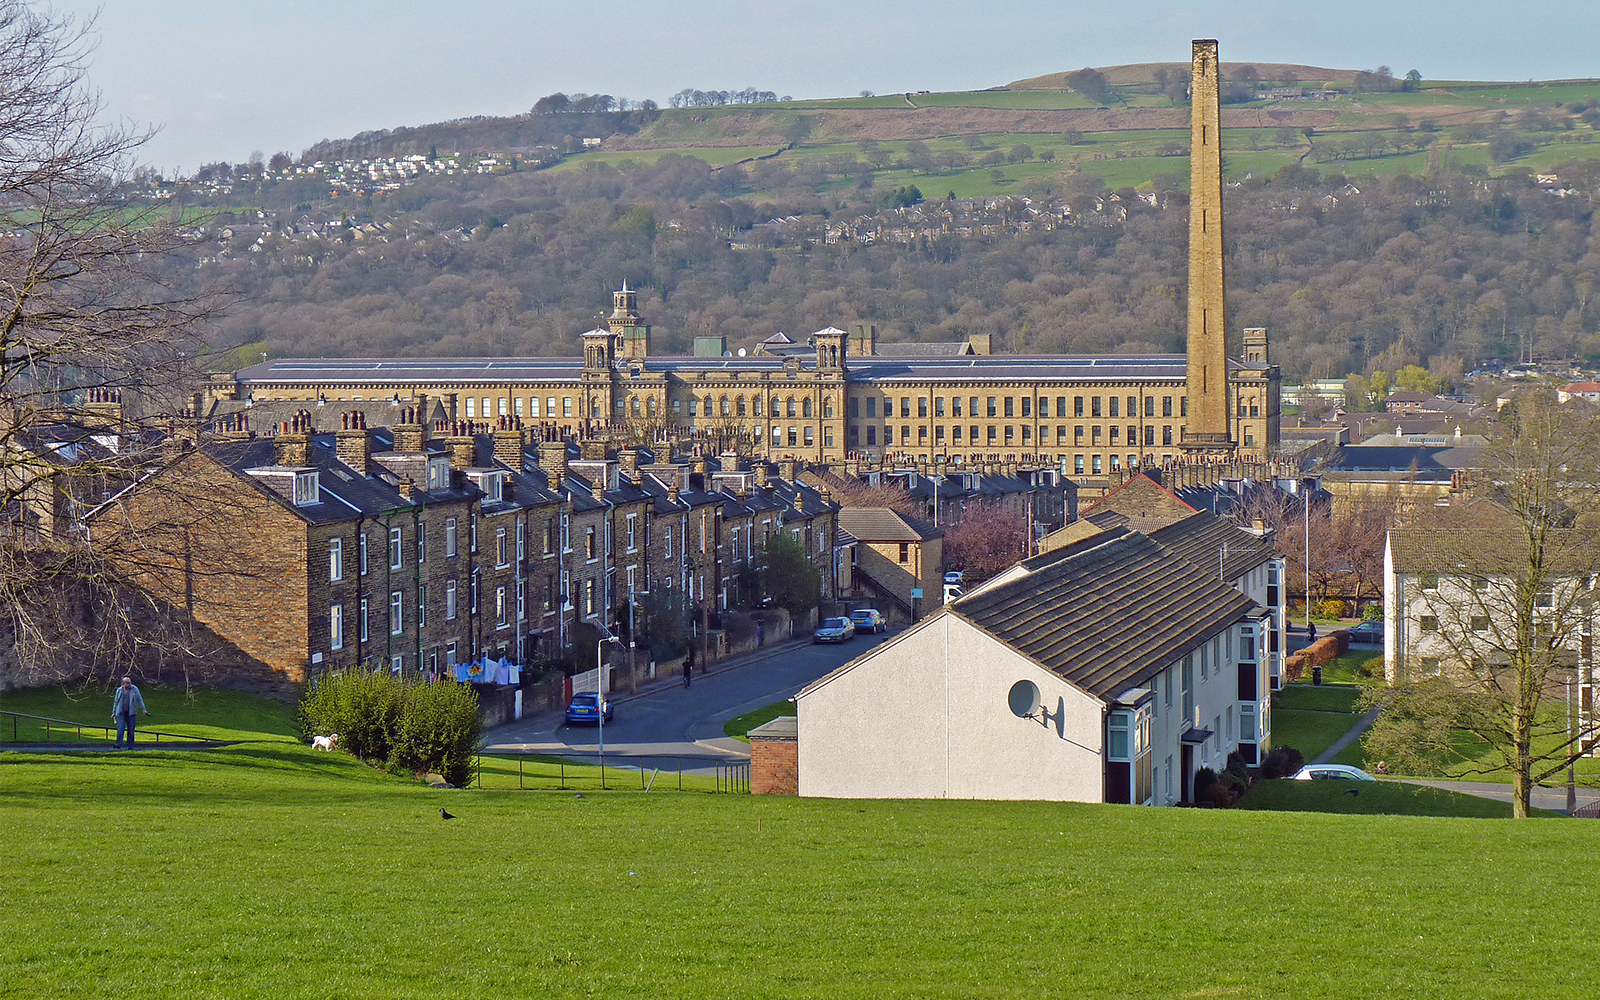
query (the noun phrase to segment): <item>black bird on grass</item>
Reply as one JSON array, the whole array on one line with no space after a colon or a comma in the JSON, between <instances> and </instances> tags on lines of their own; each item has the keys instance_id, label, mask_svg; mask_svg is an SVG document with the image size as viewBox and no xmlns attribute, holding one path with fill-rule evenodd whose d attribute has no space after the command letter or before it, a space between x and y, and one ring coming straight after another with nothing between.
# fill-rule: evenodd
<instances>
[{"instance_id":1,"label":"black bird on grass","mask_svg":"<svg viewBox=\"0 0 1600 1000\"><path fill-rule=\"evenodd\" d=\"M448 820L456 818L453 814L451 814L443 808L439 810L441 819Z\"/></svg>"}]
</instances>

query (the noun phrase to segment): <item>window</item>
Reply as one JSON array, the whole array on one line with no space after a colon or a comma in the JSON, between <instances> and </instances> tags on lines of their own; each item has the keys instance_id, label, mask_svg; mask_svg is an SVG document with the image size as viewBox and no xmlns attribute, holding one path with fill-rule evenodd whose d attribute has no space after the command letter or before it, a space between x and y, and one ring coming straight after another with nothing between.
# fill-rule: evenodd
<instances>
[{"instance_id":1,"label":"window","mask_svg":"<svg viewBox=\"0 0 1600 1000\"><path fill-rule=\"evenodd\" d=\"M1477 632L1487 631L1489 627L1489 620L1488 616L1475 615L1471 617L1470 624L1471 630Z\"/></svg>"},{"instance_id":2,"label":"window","mask_svg":"<svg viewBox=\"0 0 1600 1000\"><path fill-rule=\"evenodd\" d=\"M420 629L426 626L426 584L419 584L417 608L418 609L417 620L417 626Z\"/></svg>"},{"instance_id":3,"label":"window","mask_svg":"<svg viewBox=\"0 0 1600 1000\"><path fill-rule=\"evenodd\" d=\"M501 527L496 530L495 549L497 566L502 567L509 565L509 548L506 528Z\"/></svg>"},{"instance_id":4,"label":"window","mask_svg":"<svg viewBox=\"0 0 1600 1000\"><path fill-rule=\"evenodd\" d=\"M1184 417L1188 417L1187 408L1187 397L1185 396L1179 398L1180 408L1180 416Z\"/></svg>"},{"instance_id":5,"label":"window","mask_svg":"<svg viewBox=\"0 0 1600 1000\"><path fill-rule=\"evenodd\" d=\"M1162 442L1164 446L1171 446L1173 443L1173 427L1170 425L1163 425Z\"/></svg>"},{"instance_id":6,"label":"window","mask_svg":"<svg viewBox=\"0 0 1600 1000\"><path fill-rule=\"evenodd\" d=\"M516 598L517 618L520 621L526 618L526 581L518 581L517 586Z\"/></svg>"},{"instance_id":7,"label":"window","mask_svg":"<svg viewBox=\"0 0 1600 1000\"><path fill-rule=\"evenodd\" d=\"M363 642L367 641L369 636L369 603L367 597L361 597L358 604L358 639Z\"/></svg>"},{"instance_id":8,"label":"window","mask_svg":"<svg viewBox=\"0 0 1600 1000\"><path fill-rule=\"evenodd\" d=\"M1014 408L1014 397L1009 396L1004 398L1004 414L1007 419L1015 417Z\"/></svg>"},{"instance_id":9,"label":"window","mask_svg":"<svg viewBox=\"0 0 1600 1000\"><path fill-rule=\"evenodd\" d=\"M1419 623L1419 627L1422 632L1438 632L1438 620L1437 616L1430 615L1420 616Z\"/></svg>"},{"instance_id":10,"label":"window","mask_svg":"<svg viewBox=\"0 0 1600 1000\"><path fill-rule=\"evenodd\" d=\"M637 551L637 537L636 533L637 525L637 514L629 513L626 518L626 544L628 552L632 552Z\"/></svg>"},{"instance_id":11,"label":"window","mask_svg":"<svg viewBox=\"0 0 1600 1000\"><path fill-rule=\"evenodd\" d=\"M390 597L390 635L397 635L402 634L404 629L403 616L403 591L392 591Z\"/></svg>"},{"instance_id":12,"label":"window","mask_svg":"<svg viewBox=\"0 0 1600 1000\"><path fill-rule=\"evenodd\" d=\"M585 559L592 561L597 558L597 537L595 528L592 526L585 528Z\"/></svg>"},{"instance_id":13,"label":"window","mask_svg":"<svg viewBox=\"0 0 1600 1000\"><path fill-rule=\"evenodd\" d=\"M1074 417L1082 417L1085 415L1084 406L1084 397L1080 396L1074 398L1074 404L1073 413Z\"/></svg>"},{"instance_id":14,"label":"window","mask_svg":"<svg viewBox=\"0 0 1600 1000\"><path fill-rule=\"evenodd\" d=\"M573 414L572 397L563 397L561 401L562 403L562 416L569 419Z\"/></svg>"},{"instance_id":15,"label":"window","mask_svg":"<svg viewBox=\"0 0 1600 1000\"><path fill-rule=\"evenodd\" d=\"M465 397L465 414L467 418L476 418L476 402L475 397Z\"/></svg>"},{"instance_id":16,"label":"window","mask_svg":"<svg viewBox=\"0 0 1600 1000\"><path fill-rule=\"evenodd\" d=\"M1165 395L1162 399L1162 416L1169 418L1173 416L1173 397Z\"/></svg>"},{"instance_id":17,"label":"window","mask_svg":"<svg viewBox=\"0 0 1600 1000\"><path fill-rule=\"evenodd\" d=\"M338 538L332 538L328 544L329 570L329 582L340 582L343 578L342 553L342 540Z\"/></svg>"},{"instance_id":18,"label":"window","mask_svg":"<svg viewBox=\"0 0 1600 1000\"><path fill-rule=\"evenodd\" d=\"M475 554L478 550L478 528L476 515L469 515L468 535L469 549Z\"/></svg>"},{"instance_id":19,"label":"window","mask_svg":"<svg viewBox=\"0 0 1600 1000\"><path fill-rule=\"evenodd\" d=\"M1145 445L1148 447L1155 447L1155 433L1156 429L1153 425L1145 426Z\"/></svg>"},{"instance_id":20,"label":"window","mask_svg":"<svg viewBox=\"0 0 1600 1000\"><path fill-rule=\"evenodd\" d=\"M1084 456L1080 454L1074 456L1074 474L1080 476L1085 474Z\"/></svg>"},{"instance_id":21,"label":"window","mask_svg":"<svg viewBox=\"0 0 1600 1000\"><path fill-rule=\"evenodd\" d=\"M1256 727L1256 706L1252 704L1240 705L1239 712L1239 739L1244 742L1255 742L1258 738Z\"/></svg>"},{"instance_id":22,"label":"window","mask_svg":"<svg viewBox=\"0 0 1600 1000\"><path fill-rule=\"evenodd\" d=\"M899 563L904 564L909 563L909 543L901 542L899 545Z\"/></svg>"},{"instance_id":23,"label":"window","mask_svg":"<svg viewBox=\"0 0 1600 1000\"><path fill-rule=\"evenodd\" d=\"M1144 415L1149 418L1155 417L1155 397L1149 396L1145 397L1144 408Z\"/></svg>"},{"instance_id":24,"label":"window","mask_svg":"<svg viewBox=\"0 0 1600 1000\"><path fill-rule=\"evenodd\" d=\"M1553 607L1553 592L1547 589L1536 592L1535 597L1535 606L1541 608L1549 608Z\"/></svg>"},{"instance_id":25,"label":"window","mask_svg":"<svg viewBox=\"0 0 1600 1000\"><path fill-rule=\"evenodd\" d=\"M1422 672L1424 677L1438 677L1441 673L1441 662L1439 658L1429 657L1424 657L1421 662Z\"/></svg>"},{"instance_id":26,"label":"window","mask_svg":"<svg viewBox=\"0 0 1600 1000\"><path fill-rule=\"evenodd\" d=\"M671 526L664 527L664 558L670 559L672 557L673 543L673 530Z\"/></svg>"},{"instance_id":27,"label":"window","mask_svg":"<svg viewBox=\"0 0 1600 1000\"><path fill-rule=\"evenodd\" d=\"M404 659L403 655L396 655L391 658L391 672L396 675L403 673L403 665Z\"/></svg>"},{"instance_id":28,"label":"window","mask_svg":"<svg viewBox=\"0 0 1600 1000\"><path fill-rule=\"evenodd\" d=\"M1108 398L1108 416L1114 418L1119 417L1119 397L1113 396Z\"/></svg>"},{"instance_id":29,"label":"window","mask_svg":"<svg viewBox=\"0 0 1600 1000\"><path fill-rule=\"evenodd\" d=\"M476 614L479 610L479 597L481 578L481 572L475 570L470 577L469 608L469 613Z\"/></svg>"},{"instance_id":30,"label":"window","mask_svg":"<svg viewBox=\"0 0 1600 1000\"><path fill-rule=\"evenodd\" d=\"M866 400L866 416L869 418L876 418L876 397L868 397ZM774 409L774 415L778 415L775 407Z\"/></svg>"},{"instance_id":31,"label":"window","mask_svg":"<svg viewBox=\"0 0 1600 1000\"><path fill-rule=\"evenodd\" d=\"M928 415L928 397L918 397L918 418L926 418Z\"/></svg>"},{"instance_id":32,"label":"window","mask_svg":"<svg viewBox=\"0 0 1600 1000\"><path fill-rule=\"evenodd\" d=\"M368 552L367 537L364 533L358 536L358 571L360 575L366 575L368 571Z\"/></svg>"},{"instance_id":33,"label":"window","mask_svg":"<svg viewBox=\"0 0 1600 1000\"><path fill-rule=\"evenodd\" d=\"M856 418L860 416L859 398L852 397L847 400L847 415L852 418Z\"/></svg>"},{"instance_id":34,"label":"window","mask_svg":"<svg viewBox=\"0 0 1600 1000\"><path fill-rule=\"evenodd\" d=\"M329 621L330 649L336 651L341 650L344 645L343 607L337 604L330 606Z\"/></svg>"},{"instance_id":35,"label":"window","mask_svg":"<svg viewBox=\"0 0 1600 1000\"><path fill-rule=\"evenodd\" d=\"M1091 415L1096 418L1102 417L1102 397L1096 396L1091 398Z\"/></svg>"},{"instance_id":36,"label":"window","mask_svg":"<svg viewBox=\"0 0 1600 1000\"><path fill-rule=\"evenodd\" d=\"M1102 456L1098 454L1091 455L1091 475L1102 475Z\"/></svg>"},{"instance_id":37,"label":"window","mask_svg":"<svg viewBox=\"0 0 1600 1000\"><path fill-rule=\"evenodd\" d=\"M942 418L946 416L946 412L945 397L934 397L934 415L938 418Z\"/></svg>"},{"instance_id":38,"label":"window","mask_svg":"<svg viewBox=\"0 0 1600 1000\"><path fill-rule=\"evenodd\" d=\"M1439 585L1439 575L1436 573L1429 572L1420 574L1421 588L1425 591L1434 591L1438 589Z\"/></svg>"},{"instance_id":39,"label":"window","mask_svg":"<svg viewBox=\"0 0 1600 1000\"><path fill-rule=\"evenodd\" d=\"M519 562L523 561L526 556L526 545L525 541L526 523L520 520L516 524L516 557Z\"/></svg>"},{"instance_id":40,"label":"window","mask_svg":"<svg viewBox=\"0 0 1600 1000\"><path fill-rule=\"evenodd\" d=\"M1233 742L1233 706L1229 705L1225 709L1224 724L1225 740L1228 744Z\"/></svg>"},{"instance_id":41,"label":"window","mask_svg":"<svg viewBox=\"0 0 1600 1000\"><path fill-rule=\"evenodd\" d=\"M390 564L390 569L403 569L403 529L396 527L389 530Z\"/></svg>"},{"instance_id":42,"label":"window","mask_svg":"<svg viewBox=\"0 0 1600 1000\"><path fill-rule=\"evenodd\" d=\"M451 642L446 645L446 665L452 667L456 665L457 661L457 643Z\"/></svg>"},{"instance_id":43,"label":"window","mask_svg":"<svg viewBox=\"0 0 1600 1000\"><path fill-rule=\"evenodd\" d=\"M986 412L988 417L993 418L997 416L997 397L987 397L987 401Z\"/></svg>"},{"instance_id":44,"label":"window","mask_svg":"<svg viewBox=\"0 0 1600 1000\"><path fill-rule=\"evenodd\" d=\"M453 579L446 582L445 597L445 619L454 620L457 616L457 582Z\"/></svg>"},{"instance_id":45,"label":"window","mask_svg":"<svg viewBox=\"0 0 1600 1000\"><path fill-rule=\"evenodd\" d=\"M496 592L496 627L507 627L509 624L508 611L507 590L505 586L498 586Z\"/></svg>"},{"instance_id":46,"label":"window","mask_svg":"<svg viewBox=\"0 0 1600 1000\"><path fill-rule=\"evenodd\" d=\"M458 553L458 542L457 519L453 517L445 520L445 557L450 558L456 557Z\"/></svg>"},{"instance_id":47,"label":"window","mask_svg":"<svg viewBox=\"0 0 1600 1000\"><path fill-rule=\"evenodd\" d=\"M1163 700L1163 707L1170 708L1172 704L1172 679L1173 671L1169 669L1162 672Z\"/></svg>"},{"instance_id":48,"label":"window","mask_svg":"<svg viewBox=\"0 0 1600 1000\"><path fill-rule=\"evenodd\" d=\"M595 581L587 578L584 582L584 614L586 617L595 614Z\"/></svg>"}]
</instances>

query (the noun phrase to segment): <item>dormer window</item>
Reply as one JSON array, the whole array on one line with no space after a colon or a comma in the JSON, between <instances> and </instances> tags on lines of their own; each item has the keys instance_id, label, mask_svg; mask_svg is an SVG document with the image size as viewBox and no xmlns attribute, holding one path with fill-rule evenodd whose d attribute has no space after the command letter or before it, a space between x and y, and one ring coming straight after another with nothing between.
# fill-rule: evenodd
<instances>
[{"instance_id":1,"label":"dormer window","mask_svg":"<svg viewBox=\"0 0 1600 1000\"><path fill-rule=\"evenodd\" d=\"M428 462L428 490L432 492L444 490L449 488L450 475L449 460L444 456L432 456Z\"/></svg>"},{"instance_id":2,"label":"dormer window","mask_svg":"<svg viewBox=\"0 0 1600 1000\"><path fill-rule=\"evenodd\" d=\"M293 501L296 506L307 506L320 504L320 488L318 471L314 469L296 472L294 482Z\"/></svg>"},{"instance_id":3,"label":"dormer window","mask_svg":"<svg viewBox=\"0 0 1600 1000\"><path fill-rule=\"evenodd\" d=\"M503 494L502 486L503 476L497 472L482 472L480 473L469 473L476 487L484 493L484 502L498 502L502 500Z\"/></svg>"}]
</instances>

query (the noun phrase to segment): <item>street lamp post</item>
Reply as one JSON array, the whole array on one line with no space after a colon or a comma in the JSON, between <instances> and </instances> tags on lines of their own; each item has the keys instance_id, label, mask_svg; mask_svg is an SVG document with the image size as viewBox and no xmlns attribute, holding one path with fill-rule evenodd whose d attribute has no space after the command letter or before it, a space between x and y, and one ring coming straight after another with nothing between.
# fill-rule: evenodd
<instances>
[{"instance_id":1,"label":"street lamp post","mask_svg":"<svg viewBox=\"0 0 1600 1000\"><path fill-rule=\"evenodd\" d=\"M599 626L602 636L597 642L597 654L598 728L599 758L601 773L602 786L604 790L604 725L607 703L606 678L602 656L604 646L607 642L620 644L620 640L606 631L603 625Z\"/></svg>"}]
</instances>

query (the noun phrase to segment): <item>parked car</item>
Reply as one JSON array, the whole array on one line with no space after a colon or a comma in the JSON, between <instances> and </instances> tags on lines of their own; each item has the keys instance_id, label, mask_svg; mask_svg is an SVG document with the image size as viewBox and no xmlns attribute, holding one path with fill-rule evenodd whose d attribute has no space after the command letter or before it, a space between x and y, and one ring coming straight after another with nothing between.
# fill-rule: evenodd
<instances>
[{"instance_id":1,"label":"parked car","mask_svg":"<svg viewBox=\"0 0 1600 1000\"><path fill-rule=\"evenodd\" d=\"M853 611L850 618L854 627L857 632L863 632L880 633L886 631L887 625L885 616L876 609L867 608Z\"/></svg>"},{"instance_id":2,"label":"parked car","mask_svg":"<svg viewBox=\"0 0 1600 1000\"><path fill-rule=\"evenodd\" d=\"M943 588L943 599L946 604L963 597L965 592L963 587L957 584L946 583Z\"/></svg>"},{"instance_id":3,"label":"parked car","mask_svg":"<svg viewBox=\"0 0 1600 1000\"><path fill-rule=\"evenodd\" d=\"M574 694L566 709L566 719L568 723L600 723L599 697L595 692ZM604 719L609 722L613 715L614 707L608 698L604 704Z\"/></svg>"},{"instance_id":4,"label":"parked car","mask_svg":"<svg viewBox=\"0 0 1600 1000\"><path fill-rule=\"evenodd\" d=\"M824 619L814 633L813 643L841 643L855 637L855 628L850 618L834 617Z\"/></svg>"},{"instance_id":5,"label":"parked car","mask_svg":"<svg viewBox=\"0 0 1600 1000\"><path fill-rule=\"evenodd\" d=\"M1333 764L1312 764L1304 767L1293 776L1297 780L1338 780L1377 781L1376 777L1361 769L1353 766Z\"/></svg>"},{"instance_id":6,"label":"parked car","mask_svg":"<svg viewBox=\"0 0 1600 1000\"><path fill-rule=\"evenodd\" d=\"M1385 630L1383 621L1362 621L1349 630L1349 639L1351 643L1357 643L1383 646L1385 635Z\"/></svg>"},{"instance_id":7,"label":"parked car","mask_svg":"<svg viewBox=\"0 0 1600 1000\"><path fill-rule=\"evenodd\" d=\"M949 585L958 585L964 583L964 571L958 570L944 572L943 583Z\"/></svg>"}]
</instances>

